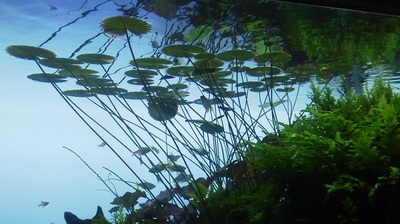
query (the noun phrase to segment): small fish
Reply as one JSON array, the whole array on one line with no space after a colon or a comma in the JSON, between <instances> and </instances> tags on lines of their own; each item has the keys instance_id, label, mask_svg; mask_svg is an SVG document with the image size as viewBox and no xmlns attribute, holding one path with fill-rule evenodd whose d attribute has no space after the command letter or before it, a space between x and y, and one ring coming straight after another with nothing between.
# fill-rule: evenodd
<instances>
[{"instance_id":1,"label":"small fish","mask_svg":"<svg viewBox=\"0 0 400 224\"><path fill-rule=\"evenodd\" d=\"M136 183L138 187L139 187L150 190L155 188L156 186L153 184L149 182L145 181L141 182Z\"/></svg>"},{"instance_id":2,"label":"small fish","mask_svg":"<svg viewBox=\"0 0 400 224\"><path fill-rule=\"evenodd\" d=\"M149 172L154 173L158 173L166 169L166 165L161 163L160 163L156 165L154 165L151 169L150 167Z\"/></svg>"},{"instance_id":3,"label":"small fish","mask_svg":"<svg viewBox=\"0 0 400 224\"><path fill-rule=\"evenodd\" d=\"M181 173L185 171L186 167L181 165L175 164L168 164L167 167L168 170L175 172L181 172Z\"/></svg>"},{"instance_id":4,"label":"small fish","mask_svg":"<svg viewBox=\"0 0 400 224\"><path fill-rule=\"evenodd\" d=\"M51 11L57 10L57 7L53 5L49 5Z\"/></svg>"},{"instance_id":5,"label":"small fish","mask_svg":"<svg viewBox=\"0 0 400 224\"><path fill-rule=\"evenodd\" d=\"M177 183L184 182L189 182L192 177L191 175L185 173L181 173L174 179Z\"/></svg>"},{"instance_id":6,"label":"small fish","mask_svg":"<svg viewBox=\"0 0 400 224\"><path fill-rule=\"evenodd\" d=\"M39 207L43 207L43 208L47 206L49 203L50 202L41 201L41 203L37 206Z\"/></svg>"},{"instance_id":7,"label":"small fish","mask_svg":"<svg viewBox=\"0 0 400 224\"><path fill-rule=\"evenodd\" d=\"M159 153L159 150L154 147L139 147L138 150L137 150L132 153L140 156L144 155L148 153L152 150L153 150L157 153Z\"/></svg>"},{"instance_id":8,"label":"small fish","mask_svg":"<svg viewBox=\"0 0 400 224\"><path fill-rule=\"evenodd\" d=\"M208 154L209 152L202 148L191 148L190 150L196 153L201 156L204 156Z\"/></svg>"},{"instance_id":9,"label":"small fish","mask_svg":"<svg viewBox=\"0 0 400 224\"><path fill-rule=\"evenodd\" d=\"M107 145L107 144L104 140L102 143L97 146L99 147L103 147Z\"/></svg>"},{"instance_id":10,"label":"small fish","mask_svg":"<svg viewBox=\"0 0 400 224\"><path fill-rule=\"evenodd\" d=\"M167 156L171 161L175 162L182 156L178 155L173 155L171 154Z\"/></svg>"},{"instance_id":11,"label":"small fish","mask_svg":"<svg viewBox=\"0 0 400 224\"><path fill-rule=\"evenodd\" d=\"M203 106L205 109L207 114L208 111L209 112L212 107L211 105L211 101L209 99L202 95L200 98Z\"/></svg>"}]
</instances>

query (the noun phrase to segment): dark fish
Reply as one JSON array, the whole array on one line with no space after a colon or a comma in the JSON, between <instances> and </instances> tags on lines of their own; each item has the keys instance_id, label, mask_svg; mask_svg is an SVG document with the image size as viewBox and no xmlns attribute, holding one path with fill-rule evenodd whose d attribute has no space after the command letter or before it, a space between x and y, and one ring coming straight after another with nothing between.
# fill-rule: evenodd
<instances>
[{"instance_id":1,"label":"dark fish","mask_svg":"<svg viewBox=\"0 0 400 224\"><path fill-rule=\"evenodd\" d=\"M37 206L39 207L43 207L43 208L47 206L49 203L50 202L41 201L41 203Z\"/></svg>"},{"instance_id":2,"label":"dark fish","mask_svg":"<svg viewBox=\"0 0 400 224\"><path fill-rule=\"evenodd\" d=\"M158 173L166 169L166 165L160 163L156 165L154 165L151 169L150 167L149 172L154 173Z\"/></svg>"}]
</instances>

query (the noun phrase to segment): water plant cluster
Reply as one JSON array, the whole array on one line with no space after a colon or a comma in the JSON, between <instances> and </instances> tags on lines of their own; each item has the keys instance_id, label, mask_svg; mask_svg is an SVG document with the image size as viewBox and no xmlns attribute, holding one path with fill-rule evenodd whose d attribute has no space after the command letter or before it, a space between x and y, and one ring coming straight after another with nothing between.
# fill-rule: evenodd
<instances>
[{"instance_id":1,"label":"water plant cluster","mask_svg":"<svg viewBox=\"0 0 400 224\"><path fill-rule=\"evenodd\" d=\"M35 62L41 72L28 75L28 79L50 84L62 98L102 142L99 146L111 151L131 174L129 179L107 167L102 167L113 179L102 177L72 149L63 147L79 157L115 196L111 211L115 223L368 223L381 220L399 220L391 205L382 207L382 203L390 199L391 194L398 195L399 161L396 145L399 137L399 96L379 80L368 93L357 95L344 84L341 99L333 98L331 89L314 87L310 104L294 122L294 115L297 99L301 86L310 80L310 73L285 71L293 55L284 51L284 45L274 24L266 18L261 19L254 16L239 17L232 23L211 20L192 26L187 30L176 30L166 33L160 42L152 41L153 51L150 56L138 56L132 41L151 32L151 24L139 16L139 5L122 11L130 15L108 17L101 22L102 34L110 37L98 52L75 52L68 58L58 57L51 50L35 46L13 45L6 48L10 55ZM81 106L82 99L91 102L93 106L110 117L114 125L111 129ZM113 186L115 182L124 183L130 190L121 195ZM224 0L217 5L221 11L236 10ZM328 74L327 83L340 72L325 69L321 73ZM121 46L116 54L108 54L107 49L112 45ZM353 67L343 66L342 74L347 74ZM197 10L202 10L206 1L199 1ZM398 197L392 200L393 207L398 206ZM97 223L110 223L101 217ZM188 5L185 10L193 10Z\"/></svg>"}]
</instances>

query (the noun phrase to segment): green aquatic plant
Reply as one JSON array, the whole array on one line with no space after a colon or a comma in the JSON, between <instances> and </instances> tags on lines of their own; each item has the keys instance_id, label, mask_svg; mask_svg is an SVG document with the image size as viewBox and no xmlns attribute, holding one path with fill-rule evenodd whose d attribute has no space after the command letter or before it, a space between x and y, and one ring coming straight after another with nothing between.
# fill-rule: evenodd
<instances>
[{"instance_id":1,"label":"green aquatic plant","mask_svg":"<svg viewBox=\"0 0 400 224\"><path fill-rule=\"evenodd\" d=\"M372 88L366 90L366 94L357 96L354 92L345 92L343 87L341 98L335 98L329 88L322 90L314 86L311 96L312 102L305 110L304 114L296 120L295 125L286 125L278 137L267 137L264 142L260 142L249 149L247 156L253 159L253 163L258 171L262 174L264 187L257 190L249 195L244 195L244 199L253 199L245 202L243 206L248 209L249 217L257 218L257 223L357 223L396 223L400 221L400 217L396 211L400 203L399 190L400 181L399 176L399 166L400 152L397 146L400 142L400 95L393 92L392 88L381 80L377 80Z\"/></svg>"}]
</instances>

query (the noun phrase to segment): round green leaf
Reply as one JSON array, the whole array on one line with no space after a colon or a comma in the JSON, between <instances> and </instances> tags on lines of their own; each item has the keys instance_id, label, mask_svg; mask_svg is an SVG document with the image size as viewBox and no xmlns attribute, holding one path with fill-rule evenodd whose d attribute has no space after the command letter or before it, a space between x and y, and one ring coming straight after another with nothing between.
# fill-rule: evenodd
<instances>
[{"instance_id":1,"label":"round green leaf","mask_svg":"<svg viewBox=\"0 0 400 224\"><path fill-rule=\"evenodd\" d=\"M91 53L93 54L82 54L77 56L77 59L86 63L91 64L110 64L115 59L114 57L109 55L103 54Z\"/></svg>"},{"instance_id":2,"label":"round green leaf","mask_svg":"<svg viewBox=\"0 0 400 224\"><path fill-rule=\"evenodd\" d=\"M267 66L266 67L260 66L262 67L258 67L247 70L246 73L251 76L260 77L262 77L268 75L275 75L281 73L281 70L279 68L275 67Z\"/></svg>"},{"instance_id":3,"label":"round green leaf","mask_svg":"<svg viewBox=\"0 0 400 224\"><path fill-rule=\"evenodd\" d=\"M41 48L37 47L22 45L11 45L6 48L7 53L15 57L23 59L34 60L41 58L52 58L56 57L55 53L46 49Z\"/></svg>"},{"instance_id":4,"label":"round green leaf","mask_svg":"<svg viewBox=\"0 0 400 224\"><path fill-rule=\"evenodd\" d=\"M126 29L136 35L140 35L148 33L151 29L151 25L145 21L135 18L123 16L113 16L115 17L110 17L102 21L101 25L103 30L107 33L114 35L123 35L126 33Z\"/></svg>"},{"instance_id":5,"label":"round green leaf","mask_svg":"<svg viewBox=\"0 0 400 224\"><path fill-rule=\"evenodd\" d=\"M169 67L166 65L174 63L171 61L166 59L156 58L138 58L140 59L132 60L130 63L131 65L141 67L139 68L156 69L161 69Z\"/></svg>"},{"instance_id":6,"label":"round green leaf","mask_svg":"<svg viewBox=\"0 0 400 224\"><path fill-rule=\"evenodd\" d=\"M255 55L253 52L245 50L231 50L223 52L222 52L217 55L217 58L226 61L232 61L234 60L245 61L253 58Z\"/></svg>"},{"instance_id":7,"label":"round green leaf","mask_svg":"<svg viewBox=\"0 0 400 224\"><path fill-rule=\"evenodd\" d=\"M90 97L94 95L89 91L87 90L67 90L62 92L64 93L64 94L68 96L77 97Z\"/></svg>"},{"instance_id":8,"label":"round green leaf","mask_svg":"<svg viewBox=\"0 0 400 224\"><path fill-rule=\"evenodd\" d=\"M195 70L195 68L191 66L174 66L176 67L171 67L166 70L167 73L174 76L183 77L189 77Z\"/></svg>"},{"instance_id":9,"label":"round green leaf","mask_svg":"<svg viewBox=\"0 0 400 224\"><path fill-rule=\"evenodd\" d=\"M279 63L288 61L291 59L291 55L289 53L283 52L268 52L254 57L254 61L258 63L266 63L270 62L275 63Z\"/></svg>"},{"instance_id":10,"label":"round green leaf","mask_svg":"<svg viewBox=\"0 0 400 224\"><path fill-rule=\"evenodd\" d=\"M150 101L149 100L148 110L149 114L154 120L161 121L165 121L174 118L178 111L178 105L174 99L164 98L157 98L159 99L154 99Z\"/></svg>"},{"instance_id":11,"label":"round green leaf","mask_svg":"<svg viewBox=\"0 0 400 224\"><path fill-rule=\"evenodd\" d=\"M191 45L169 45L165 47L162 50L163 53L174 57L190 57L194 55L195 54L205 52L204 48L199 46Z\"/></svg>"},{"instance_id":12,"label":"round green leaf","mask_svg":"<svg viewBox=\"0 0 400 224\"><path fill-rule=\"evenodd\" d=\"M67 81L64 76L54 74L44 73L39 73L37 74L33 74L26 76L30 79L36 81L48 83L59 83Z\"/></svg>"},{"instance_id":13,"label":"round green leaf","mask_svg":"<svg viewBox=\"0 0 400 224\"><path fill-rule=\"evenodd\" d=\"M70 70L77 69L81 68L76 64L80 64L84 63L80 61L75 59L65 58L44 58L39 61L39 63L45 66L58 69L66 69Z\"/></svg>"}]
</instances>

